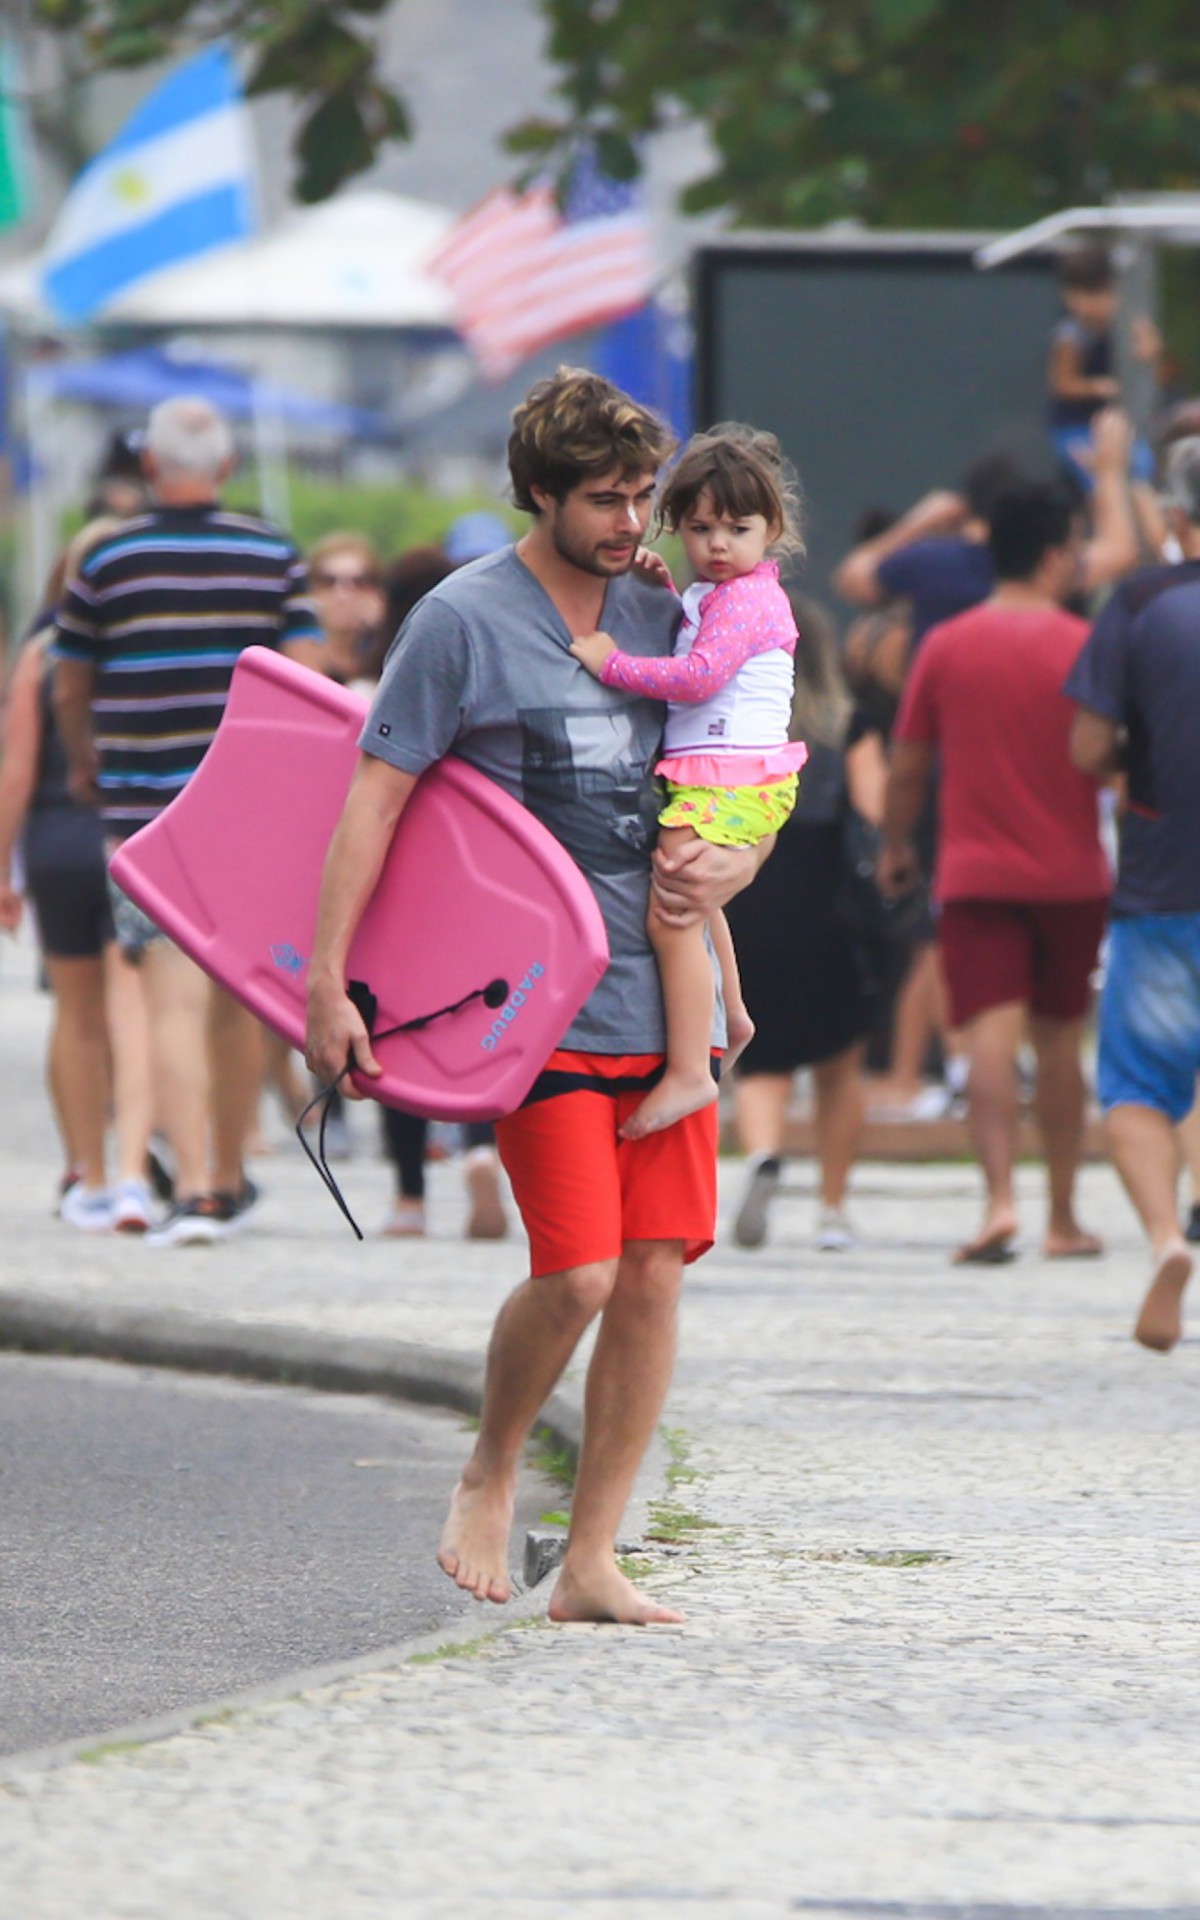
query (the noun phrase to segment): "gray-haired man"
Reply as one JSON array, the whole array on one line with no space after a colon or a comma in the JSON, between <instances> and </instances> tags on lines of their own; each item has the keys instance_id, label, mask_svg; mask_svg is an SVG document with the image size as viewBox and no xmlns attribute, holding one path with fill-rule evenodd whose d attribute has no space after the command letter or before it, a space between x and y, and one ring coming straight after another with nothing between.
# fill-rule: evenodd
<instances>
[{"instance_id":1,"label":"gray-haired man","mask_svg":"<svg viewBox=\"0 0 1200 1920\"><path fill-rule=\"evenodd\" d=\"M100 806L109 843L118 843L155 817L191 777L217 730L236 658L251 643L274 647L313 666L319 661L320 633L307 593L305 564L285 535L261 519L221 508L218 492L234 466L234 444L228 424L205 400L184 396L161 403L150 415L142 461L157 504L94 548L68 585L57 617L55 712L71 766L72 790ZM156 1101L176 1162L176 1207L148 1238L159 1245L212 1242L245 1220L253 1195L241 1159L261 1080L258 1023L120 897L115 903L118 940L143 963ZM150 1222L131 1213L113 1223L135 1229Z\"/></svg>"}]
</instances>

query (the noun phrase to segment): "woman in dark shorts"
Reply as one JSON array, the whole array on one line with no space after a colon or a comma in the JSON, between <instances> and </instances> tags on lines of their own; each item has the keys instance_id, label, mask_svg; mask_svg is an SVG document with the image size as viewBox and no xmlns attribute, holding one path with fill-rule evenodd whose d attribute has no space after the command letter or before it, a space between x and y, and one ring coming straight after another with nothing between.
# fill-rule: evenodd
<instances>
[{"instance_id":1,"label":"woman in dark shorts","mask_svg":"<svg viewBox=\"0 0 1200 1920\"><path fill-rule=\"evenodd\" d=\"M16 932L27 896L34 909L45 971L55 1003L47 1056L47 1081L66 1160L58 1211L67 1223L83 1231L143 1231L153 1219L153 1203L144 1175L151 1114L144 1024L137 978L118 953L109 901L100 815L74 799L68 790L66 758L55 727L51 703L53 625L45 622L19 652L5 700L3 765L0 769L0 929ZM109 1191L105 1151L108 1114L115 1093L118 1124L119 1179ZM102 520L83 532L89 546L114 524ZM73 543L68 555L75 564L86 550ZM18 884L18 850L24 887Z\"/></svg>"},{"instance_id":2,"label":"woman in dark shorts","mask_svg":"<svg viewBox=\"0 0 1200 1920\"><path fill-rule=\"evenodd\" d=\"M813 1072L820 1179L817 1246L826 1252L848 1249L854 1237L843 1210L847 1183L863 1120L863 1052L872 1010L858 955L838 903L842 880L846 770L844 742L851 707L842 684L833 637L818 608L801 602L796 607L800 636L796 654L797 692L792 735L807 740L811 754L802 777L799 803L756 881L726 909L733 934L746 1002L756 1026L755 1036L739 1060L734 1082L735 1125L746 1160L746 1183L733 1226L734 1241L747 1248L761 1245L766 1236L768 1207L780 1181L783 1134L795 1071L808 1066Z\"/></svg>"},{"instance_id":3,"label":"woman in dark shorts","mask_svg":"<svg viewBox=\"0 0 1200 1920\"><path fill-rule=\"evenodd\" d=\"M50 716L49 630L25 645L15 667L6 705L3 773L0 777L0 926L13 933L20 923L23 903L13 867L18 834L24 872L24 891L34 907L45 968L55 1003L48 1048L47 1079L66 1158L61 1215L76 1227L107 1230L112 1220L105 1168L105 1130L110 1081L102 954L113 938L100 816L72 799L67 790L65 759Z\"/></svg>"}]
</instances>

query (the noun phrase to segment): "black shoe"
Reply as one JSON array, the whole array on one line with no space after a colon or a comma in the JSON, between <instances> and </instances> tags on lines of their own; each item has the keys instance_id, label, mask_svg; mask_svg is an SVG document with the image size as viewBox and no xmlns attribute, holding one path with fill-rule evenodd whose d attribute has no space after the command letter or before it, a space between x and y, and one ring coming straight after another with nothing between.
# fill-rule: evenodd
<instances>
[{"instance_id":1,"label":"black shoe","mask_svg":"<svg viewBox=\"0 0 1200 1920\"><path fill-rule=\"evenodd\" d=\"M214 1205L219 1211L226 1233L238 1232L248 1223L258 1210L262 1197L260 1189L251 1179L245 1177L238 1193L216 1192L212 1197Z\"/></svg>"},{"instance_id":2,"label":"black shoe","mask_svg":"<svg viewBox=\"0 0 1200 1920\"><path fill-rule=\"evenodd\" d=\"M1200 1202L1192 1204L1184 1230L1185 1239L1193 1243L1200 1243Z\"/></svg>"},{"instance_id":3,"label":"black shoe","mask_svg":"<svg viewBox=\"0 0 1200 1920\"><path fill-rule=\"evenodd\" d=\"M147 1148L146 1159L146 1178L154 1195L159 1201L169 1205L174 1201L175 1192L173 1175L168 1164L159 1148L152 1141Z\"/></svg>"},{"instance_id":4,"label":"black shoe","mask_svg":"<svg viewBox=\"0 0 1200 1920\"><path fill-rule=\"evenodd\" d=\"M769 1203L777 1190L781 1174L781 1160L775 1156L763 1156L751 1163L747 1185L733 1225L733 1239L738 1246L749 1249L759 1248L765 1241Z\"/></svg>"},{"instance_id":5,"label":"black shoe","mask_svg":"<svg viewBox=\"0 0 1200 1920\"><path fill-rule=\"evenodd\" d=\"M146 1233L144 1243L150 1247L168 1247L190 1245L212 1245L229 1233L232 1215L218 1195L201 1195L173 1207L161 1223Z\"/></svg>"}]
</instances>

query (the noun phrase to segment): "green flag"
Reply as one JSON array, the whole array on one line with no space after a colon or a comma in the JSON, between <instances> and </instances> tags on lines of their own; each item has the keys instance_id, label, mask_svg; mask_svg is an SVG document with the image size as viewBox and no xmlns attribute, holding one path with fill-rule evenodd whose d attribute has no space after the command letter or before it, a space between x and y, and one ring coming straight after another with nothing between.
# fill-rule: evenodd
<instances>
[{"instance_id":1,"label":"green flag","mask_svg":"<svg viewBox=\"0 0 1200 1920\"><path fill-rule=\"evenodd\" d=\"M0 40L0 230L18 224L27 214L30 202L26 114L20 96L18 61L11 43Z\"/></svg>"}]
</instances>

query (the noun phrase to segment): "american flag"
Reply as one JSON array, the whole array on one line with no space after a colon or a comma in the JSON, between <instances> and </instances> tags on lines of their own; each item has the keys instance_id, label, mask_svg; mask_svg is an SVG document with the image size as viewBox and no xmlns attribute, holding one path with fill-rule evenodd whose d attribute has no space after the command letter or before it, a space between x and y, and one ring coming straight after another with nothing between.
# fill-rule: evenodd
<instances>
[{"instance_id":1,"label":"american flag","mask_svg":"<svg viewBox=\"0 0 1200 1920\"><path fill-rule=\"evenodd\" d=\"M551 186L539 183L520 196L507 187L494 190L459 222L428 261L428 269L448 285L455 301L456 321L488 379L499 380L536 349L572 333L627 314L643 303L651 290L652 266L649 227L636 184L616 181L601 172L589 152L576 161L564 207L560 211Z\"/></svg>"}]
</instances>

